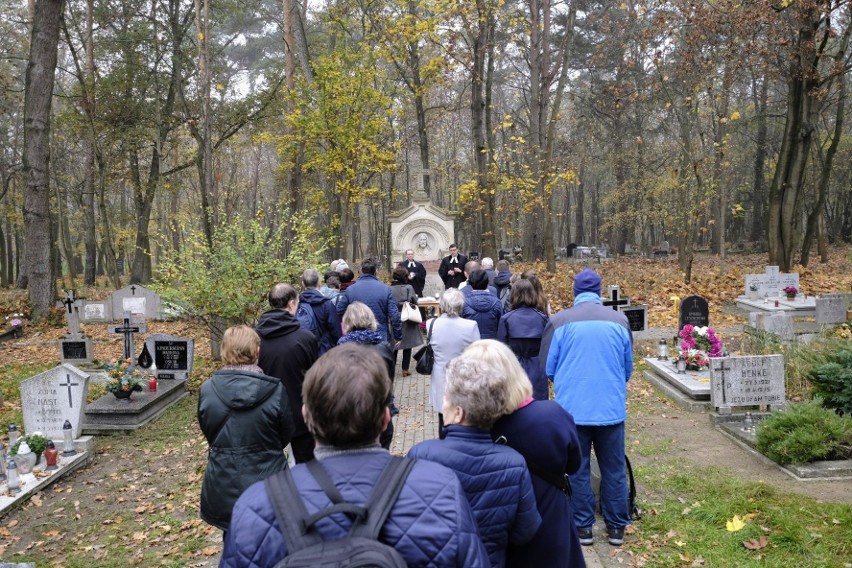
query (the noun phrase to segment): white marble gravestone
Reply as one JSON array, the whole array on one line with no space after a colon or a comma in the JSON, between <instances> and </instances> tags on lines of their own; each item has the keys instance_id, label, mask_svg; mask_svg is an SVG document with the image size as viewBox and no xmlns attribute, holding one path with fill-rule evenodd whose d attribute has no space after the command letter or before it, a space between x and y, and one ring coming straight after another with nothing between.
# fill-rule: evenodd
<instances>
[{"instance_id":1,"label":"white marble gravestone","mask_svg":"<svg viewBox=\"0 0 852 568\"><path fill-rule=\"evenodd\" d=\"M769 355L767 356L736 356L711 359L711 396L712 406L716 408L723 414L729 414L734 407L770 406L774 409L784 407L786 403L784 361L783 355Z\"/></svg>"},{"instance_id":2,"label":"white marble gravestone","mask_svg":"<svg viewBox=\"0 0 852 568\"><path fill-rule=\"evenodd\" d=\"M21 400L25 433L30 434L39 430L49 439L62 440L64 435L62 428L66 419L71 423L74 438L79 438L89 375L69 363L61 365L25 380L20 385Z\"/></svg>"},{"instance_id":3,"label":"white marble gravestone","mask_svg":"<svg viewBox=\"0 0 852 568\"><path fill-rule=\"evenodd\" d=\"M94 301L86 300L81 301L80 312L81 320L85 323L103 323L113 321L112 310L112 303L110 299Z\"/></svg>"},{"instance_id":4,"label":"white marble gravestone","mask_svg":"<svg viewBox=\"0 0 852 568\"><path fill-rule=\"evenodd\" d=\"M748 295L751 284L757 285L757 296L763 298L766 294L770 297L776 297L781 290L791 286L799 289L799 273L780 273L779 266L766 266L764 274L747 274L745 280L744 291L744 295Z\"/></svg>"},{"instance_id":5,"label":"white marble gravestone","mask_svg":"<svg viewBox=\"0 0 852 568\"><path fill-rule=\"evenodd\" d=\"M59 342L60 352L60 358L63 363L75 363L82 364L92 362L92 343L91 338L82 333L80 329L80 300L76 299L73 291L65 291L65 299L62 303L62 308L65 315L69 331Z\"/></svg>"},{"instance_id":6,"label":"white marble gravestone","mask_svg":"<svg viewBox=\"0 0 852 568\"><path fill-rule=\"evenodd\" d=\"M158 294L140 285L132 284L116 291L111 296L113 318L121 318L125 312L130 312L133 321L148 320L157 320L162 319L161 308L161 299Z\"/></svg>"},{"instance_id":7,"label":"white marble gravestone","mask_svg":"<svg viewBox=\"0 0 852 568\"><path fill-rule=\"evenodd\" d=\"M847 311L852 305L852 294L824 294L815 299L816 311L816 322L822 324L832 324L843 323L847 321Z\"/></svg>"}]
</instances>

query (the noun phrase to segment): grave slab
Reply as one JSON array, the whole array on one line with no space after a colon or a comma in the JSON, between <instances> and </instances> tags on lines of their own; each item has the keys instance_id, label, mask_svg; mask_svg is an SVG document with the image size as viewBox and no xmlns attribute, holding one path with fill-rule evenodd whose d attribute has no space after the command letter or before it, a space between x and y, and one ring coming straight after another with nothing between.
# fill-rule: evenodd
<instances>
[{"instance_id":1,"label":"grave slab","mask_svg":"<svg viewBox=\"0 0 852 568\"><path fill-rule=\"evenodd\" d=\"M816 322L820 324L832 324L843 323L847 321L847 310L852 304L852 294L825 294L815 299L816 317Z\"/></svg>"},{"instance_id":2,"label":"grave slab","mask_svg":"<svg viewBox=\"0 0 852 568\"><path fill-rule=\"evenodd\" d=\"M724 421L716 424L717 429L748 451L759 457L765 462L773 465L780 470L800 481L815 480L852 480L852 460L819 461L798 465L794 464L780 465L758 451L756 445L756 436L754 432L746 432L742 430L742 423L738 421Z\"/></svg>"},{"instance_id":3,"label":"grave slab","mask_svg":"<svg viewBox=\"0 0 852 568\"><path fill-rule=\"evenodd\" d=\"M657 385L661 380L669 387L674 389L681 395L693 401L697 401L705 406L710 399L710 370L700 371L688 371L678 374L676 368L669 360L661 361L652 357L648 357L644 360L652 369L654 377L645 376Z\"/></svg>"},{"instance_id":4,"label":"grave slab","mask_svg":"<svg viewBox=\"0 0 852 568\"><path fill-rule=\"evenodd\" d=\"M19 506L29 501L32 496L70 473L86 465L91 461L92 456L91 441L88 445L90 449L83 449L75 442L78 453L73 456L59 456L58 469L51 472L44 471L45 459L41 459L34 469L34 473L21 474L21 492L13 495L7 491L6 482L0 482L0 519ZM56 447L61 448L61 443Z\"/></svg>"},{"instance_id":5,"label":"grave slab","mask_svg":"<svg viewBox=\"0 0 852 568\"><path fill-rule=\"evenodd\" d=\"M185 387L186 381L182 380L166 380L160 381L156 392L152 393L145 389L140 392L134 392L129 402L120 402L110 393L87 405L83 418L82 430L84 434L92 435L118 433L128 433L146 425L160 416L172 405L188 394Z\"/></svg>"},{"instance_id":6,"label":"grave slab","mask_svg":"<svg viewBox=\"0 0 852 568\"><path fill-rule=\"evenodd\" d=\"M24 422L24 431L29 434L40 430L47 438L62 440L64 435L62 427L67 419L71 423L74 438L79 437L83 410L88 383L89 375L72 365L65 363L25 380L20 385L21 400Z\"/></svg>"}]
</instances>

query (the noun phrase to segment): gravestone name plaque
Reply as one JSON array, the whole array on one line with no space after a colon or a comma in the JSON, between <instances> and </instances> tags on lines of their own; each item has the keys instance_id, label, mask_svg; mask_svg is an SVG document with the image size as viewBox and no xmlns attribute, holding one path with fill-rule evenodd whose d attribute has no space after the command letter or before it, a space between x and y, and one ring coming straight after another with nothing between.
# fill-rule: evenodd
<instances>
[{"instance_id":1,"label":"gravestone name plaque","mask_svg":"<svg viewBox=\"0 0 852 568\"><path fill-rule=\"evenodd\" d=\"M100 301L82 301L81 315L82 321L87 323L106 322L112 321L112 306L111 302L104 300Z\"/></svg>"},{"instance_id":2,"label":"gravestone name plaque","mask_svg":"<svg viewBox=\"0 0 852 568\"><path fill-rule=\"evenodd\" d=\"M638 332L645 331L648 327L648 308L647 304L636 304L638 305L627 306L623 306L619 309L627 317L630 328L632 332Z\"/></svg>"},{"instance_id":3,"label":"gravestone name plaque","mask_svg":"<svg viewBox=\"0 0 852 568\"><path fill-rule=\"evenodd\" d=\"M712 406L718 409L720 413L727 414L735 407L768 406L775 408L783 408L786 403L784 363L784 355L771 355L767 356L736 356L721 358L711 358L711 396Z\"/></svg>"},{"instance_id":4,"label":"gravestone name plaque","mask_svg":"<svg viewBox=\"0 0 852 568\"><path fill-rule=\"evenodd\" d=\"M146 339L145 345L149 352L153 354L154 367L150 370L156 373L159 379L186 379L193 366L194 350L194 340L166 334L154 334Z\"/></svg>"},{"instance_id":5,"label":"gravestone name plaque","mask_svg":"<svg viewBox=\"0 0 852 568\"><path fill-rule=\"evenodd\" d=\"M79 437L85 397L89 375L69 363L61 365L25 380L20 384L21 400L25 432L29 434L40 430L48 439L62 440L64 435L62 430L65 420L70 421L74 438Z\"/></svg>"},{"instance_id":6,"label":"gravestone name plaque","mask_svg":"<svg viewBox=\"0 0 852 568\"><path fill-rule=\"evenodd\" d=\"M831 324L844 323L847 319L847 310L852 304L852 294L824 294L815 299L816 313L816 322L822 324Z\"/></svg>"},{"instance_id":7,"label":"gravestone name plaque","mask_svg":"<svg viewBox=\"0 0 852 568\"><path fill-rule=\"evenodd\" d=\"M764 274L747 274L745 278L744 295L748 295L751 285L757 286L757 293L759 297L769 296L774 297L778 295L779 291L787 287L794 287L799 289L799 273L781 273L778 266L766 266Z\"/></svg>"},{"instance_id":8,"label":"gravestone name plaque","mask_svg":"<svg viewBox=\"0 0 852 568\"><path fill-rule=\"evenodd\" d=\"M709 306L707 300L700 296L687 296L680 304L679 321L678 329L682 329L687 324L697 327L704 327L709 326Z\"/></svg>"}]
</instances>

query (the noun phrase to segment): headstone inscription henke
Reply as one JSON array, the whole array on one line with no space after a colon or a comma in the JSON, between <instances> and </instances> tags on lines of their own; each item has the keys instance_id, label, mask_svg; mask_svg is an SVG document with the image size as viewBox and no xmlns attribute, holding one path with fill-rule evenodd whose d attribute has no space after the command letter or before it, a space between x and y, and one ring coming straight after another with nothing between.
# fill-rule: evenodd
<instances>
[{"instance_id":1,"label":"headstone inscription henke","mask_svg":"<svg viewBox=\"0 0 852 568\"><path fill-rule=\"evenodd\" d=\"M25 380L20 384L21 400L25 432L29 434L38 431L42 432L48 439L62 440L64 435L63 430L64 421L68 420L71 424L74 438L79 437L82 417L89 375L70 364L61 365Z\"/></svg>"},{"instance_id":2,"label":"headstone inscription henke","mask_svg":"<svg viewBox=\"0 0 852 568\"><path fill-rule=\"evenodd\" d=\"M784 362L784 355L771 355L767 356L736 356L721 358L711 358L711 396L712 406L716 408L723 414L729 414L734 407L767 406L774 408L782 408L786 405Z\"/></svg>"},{"instance_id":3,"label":"headstone inscription henke","mask_svg":"<svg viewBox=\"0 0 852 568\"><path fill-rule=\"evenodd\" d=\"M709 306L707 300L700 296L689 296L682 300L680 304L679 321L678 329L682 329L687 324L697 327L704 327L709 326Z\"/></svg>"}]
</instances>

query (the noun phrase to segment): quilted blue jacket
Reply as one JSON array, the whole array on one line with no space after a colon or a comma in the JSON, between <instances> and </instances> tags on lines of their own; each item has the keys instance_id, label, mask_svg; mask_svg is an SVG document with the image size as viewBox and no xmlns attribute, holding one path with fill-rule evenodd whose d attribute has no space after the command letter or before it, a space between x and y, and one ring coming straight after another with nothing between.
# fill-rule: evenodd
<instances>
[{"instance_id":1,"label":"quilted blue jacket","mask_svg":"<svg viewBox=\"0 0 852 568\"><path fill-rule=\"evenodd\" d=\"M438 464L422 461L415 464L380 534L380 540L396 548L410 567L453 567L486 568L489 564L487 554L477 532L476 523L458 479L453 472ZM236 502L219 567L264 568L272 566L286 556L287 550L264 484L260 482L249 487ZM367 449L339 454L320 460L345 500L359 504L364 503L390 456L385 450ZM331 505L330 501L304 465L300 463L291 470L310 514ZM325 540L343 537L349 529L350 519L341 514L324 518L316 525Z\"/></svg>"},{"instance_id":2,"label":"quilted blue jacket","mask_svg":"<svg viewBox=\"0 0 852 568\"><path fill-rule=\"evenodd\" d=\"M341 319L350 303L361 302L370 307L376 317L379 331L385 333L392 344L402 338L402 324L397 303L390 287L377 279L374 275L362 274L358 280L344 292L337 304L337 312ZM392 327L388 327L389 321Z\"/></svg>"},{"instance_id":3,"label":"quilted blue jacket","mask_svg":"<svg viewBox=\"0 0 852 568\"><path fill-rule=\"evenodd\" d=\"M465 303L462 315L465 319L473 320L477 322L479 329L481 339L492 339L496 337L500 319L503 314L502 304L496 295L484 290L473 290L465 299Z\"/></svg>"},{"instance_id":4,"label":"quilted blue jacket","mask_svg":"<svg viewBox=\"0 0 852 568\"><path fill-rule=\"evenodd\" d=\"M542 522L537 507L530 476L524 458L515 450L507 446L494 444L489 431L462 425L449 425L445 440L429 440L419 443L410 450L408 456L440 463L455 471L464 489L479 527L480 534L487 550L493 568L506 566L506 549L509 543L519 545L528 542L537 532Z\"/></svg>"}]
</instances>

